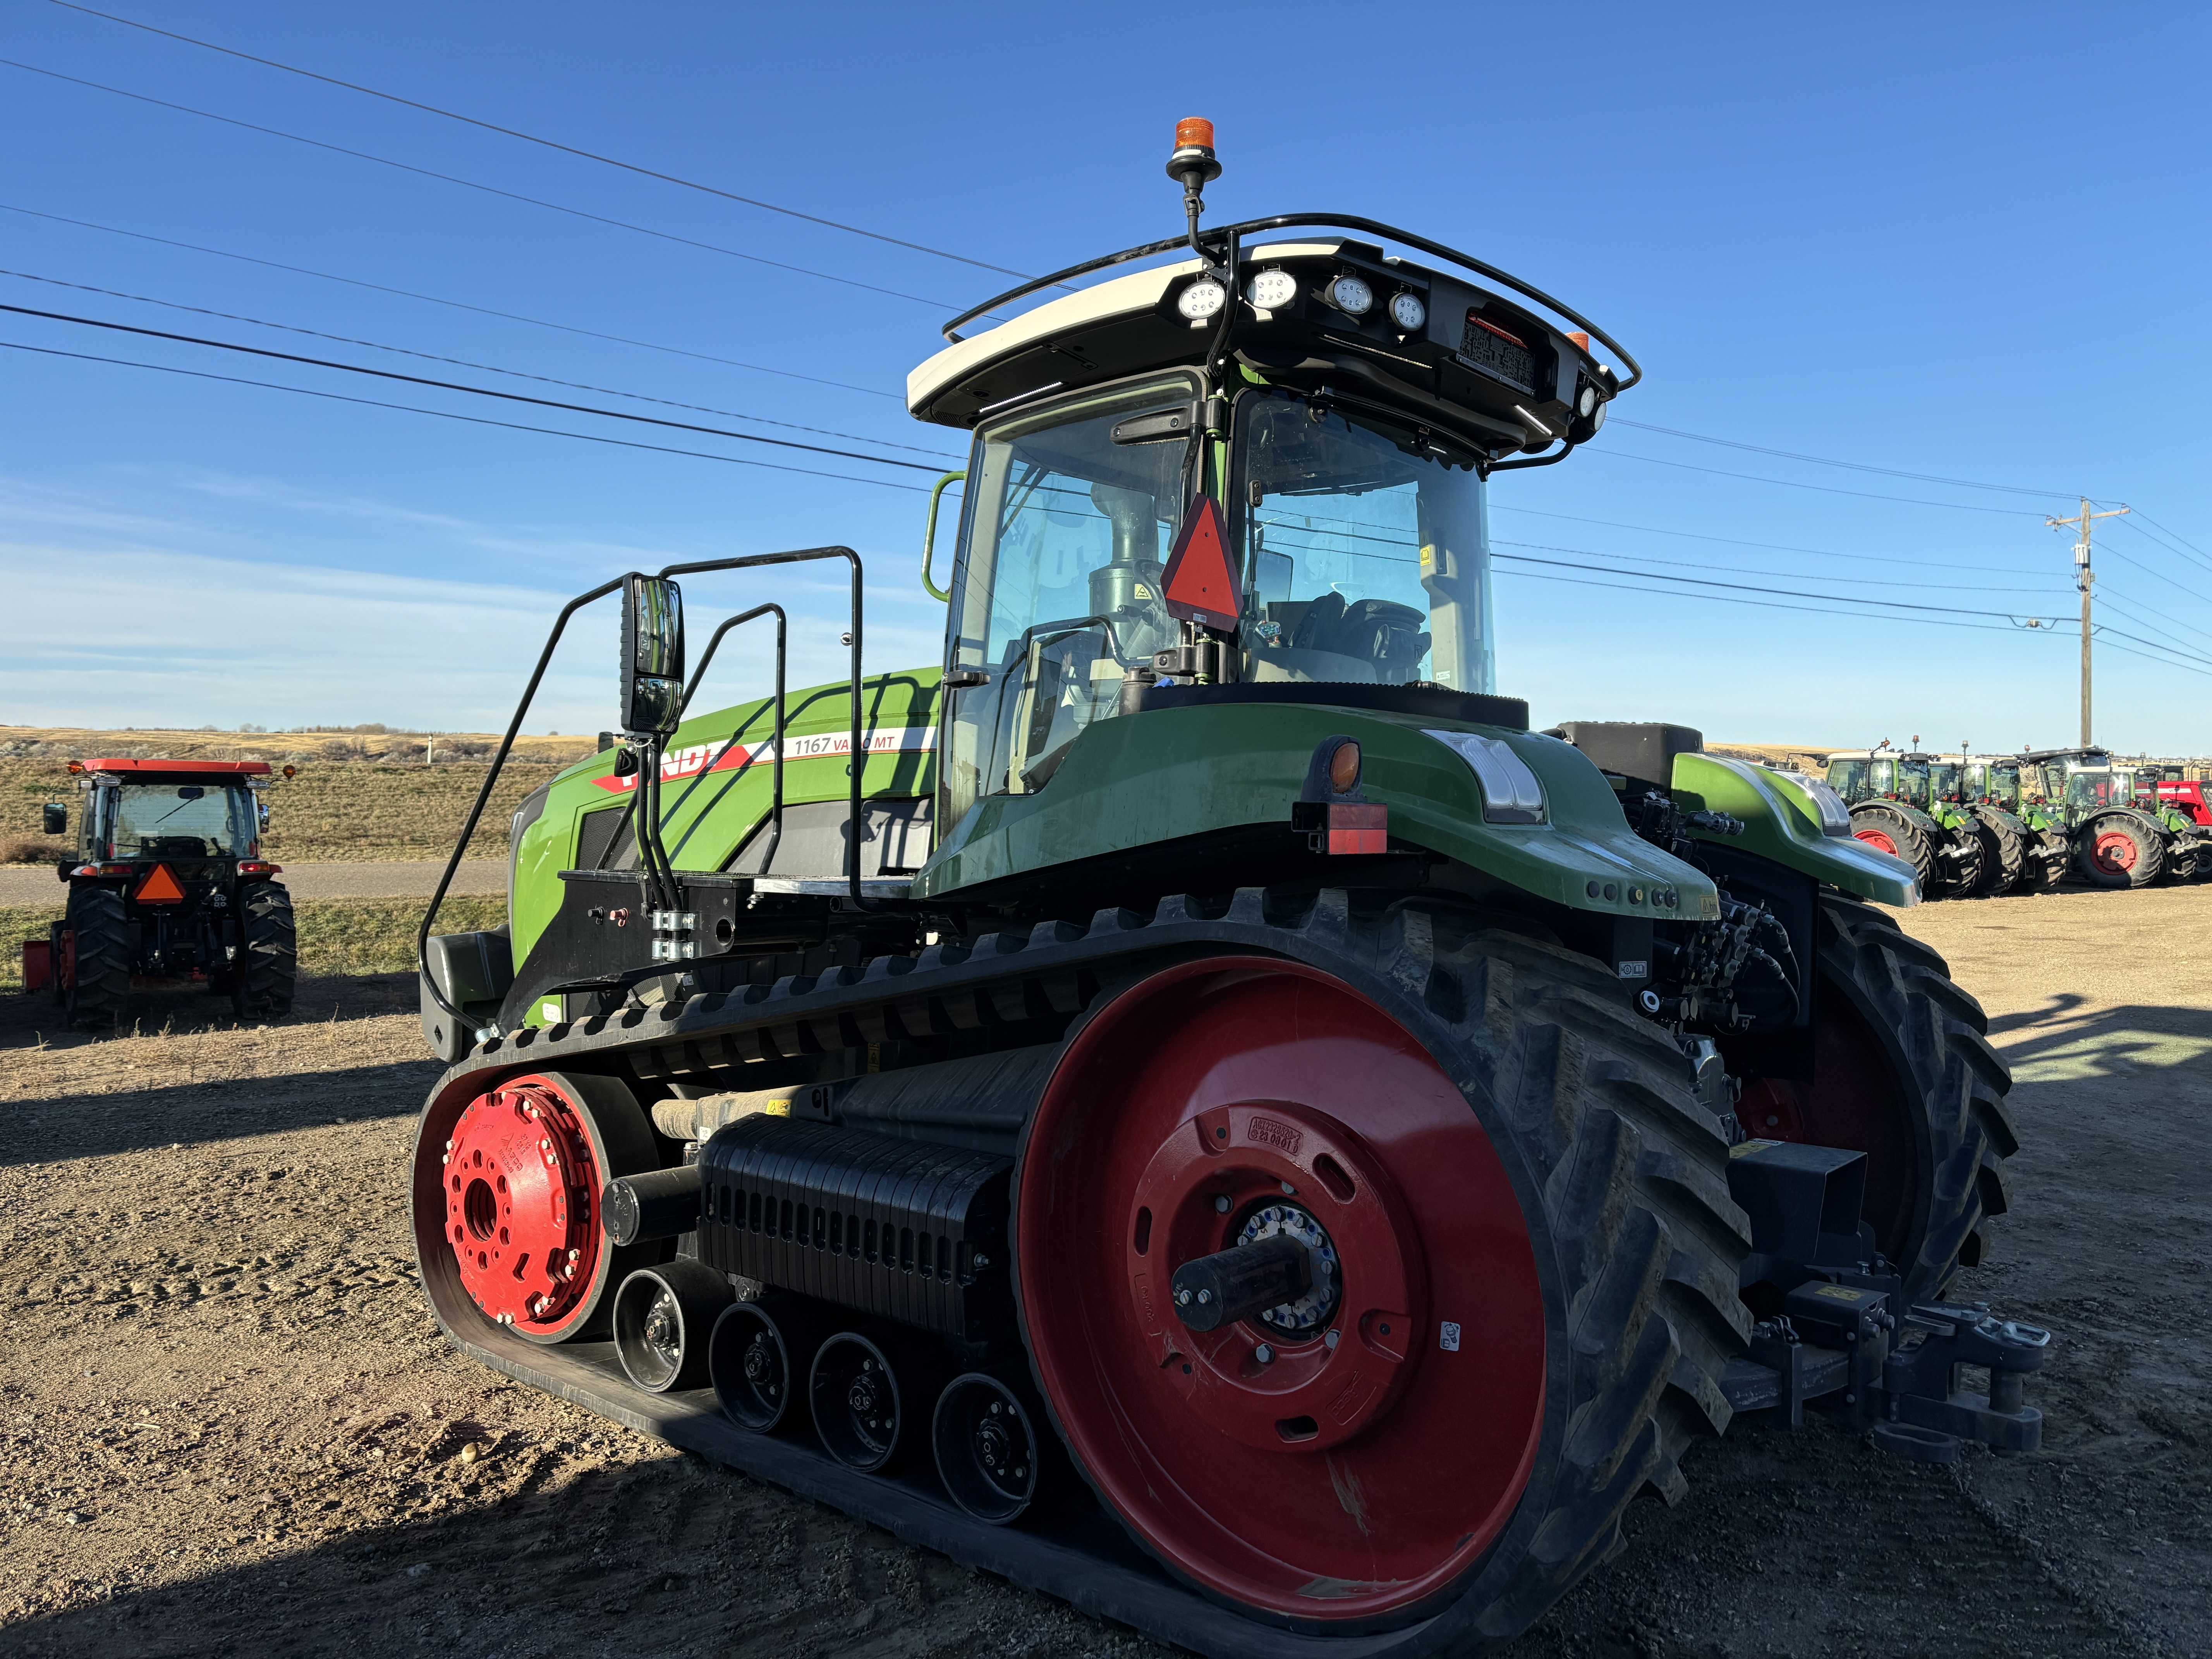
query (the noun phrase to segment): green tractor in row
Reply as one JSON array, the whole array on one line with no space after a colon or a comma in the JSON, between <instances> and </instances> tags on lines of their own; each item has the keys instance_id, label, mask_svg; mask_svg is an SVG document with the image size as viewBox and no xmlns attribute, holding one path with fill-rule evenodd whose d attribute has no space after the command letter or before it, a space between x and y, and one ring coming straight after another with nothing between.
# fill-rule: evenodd
<instances>
[{"instance_id":1,"label":"green tractor in row","mask_svg":"<svg viewBox=\"0 0 2212 1659\"><path fill-rule=\"evenodd\" d=\"M1943 763L1955 769L1960 800L1980 822L1985 854L2006 878L1989 888L1990 892L2031 892L2053 890L2063 880L2072 856L2071 842L2063 831L2054 829L2023 793L2021 763L2012 757L1962 754L1943 757Z\"/></svg>"},{"instance_id":2,"label":"green tractor in row","mask_svg":"<svg viewBox=\"0 0 2212 1659\"><path fill-rule=\"evenodd\" d=\"M1830 756L1825 778L1849 808L1855 838L1912 866L1923 891L1929 896L1984 896L2010 890L2027 872L2021 826L2015 819L2002 831L1966 802L1957 760L1917 751L1889 751L1885 744L1870 750L1838 752Z\"/></svg>"},{"instance_id":3,"label":"green tractor in row","mask_svg":"<svg viewBox=\"0 0 2212 1659\"><path fill-rule=\"evenodd\" d=\"M2008 1079L1975 1000L1882 908L1917 900L1913 870L1854 838L1844 805L1818 781L1711 755L1681 726L1574 721L1542 733L1494 686L1486 481L1569 457L1641 372L1606 332L1530 285L1431 239L1355 216L1297 213L1200 231L1212 127L1177 129L1186 232L1026 283L957 319L907 385L911 412L971 441L939 662L864 674L861 560L842 546L711 560L614 579L562 611L507 738L577 610L621 595L621 732L517 811L506 928L422 939L423 1029L448 1065L420 1116L410 1191L421 1282L445 1333L497 1370L1158 1638L1212 1655L1477 1653L1521 1632L1613 1550L1638 1494L1681 1495L1688 1449L1741 1413L1826 1412L1893 1452L1945 1462L1966 1441L2033 1450L2041 1419L2021 1395L2051 1337L1945 1297L2005 1205ZM847 679L791 696L776 696L706 713L677 579L823 560L850 577Z\"/></svg>"},{"instance_id":4,"label":"green tractor in row","mask_svg":"<svg viewBox=\"0 0 2212 1659\"><path fill-rule=\"evenodd\" d=\"M2024 793L2033 795L2042 822L2069 836L2075 874L2091 885L2113 889L2145 887L2162 880L2187 881L2212 870L2212 835L2160 793L2160 766L2116 764L2107 750L2075 749L2025 752L2020 757Z\"/></svg>"}]
</instances>

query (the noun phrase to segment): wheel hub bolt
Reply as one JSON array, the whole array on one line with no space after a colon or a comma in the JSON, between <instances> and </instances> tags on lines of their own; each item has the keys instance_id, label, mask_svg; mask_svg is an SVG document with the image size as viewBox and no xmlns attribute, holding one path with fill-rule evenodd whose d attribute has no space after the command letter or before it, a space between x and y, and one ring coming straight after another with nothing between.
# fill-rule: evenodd
<instances>
[{"instance_id":1,"label":"wheel hub bolt","mask_svg":"<svg viewBox=\"0 0 2212 1659\"><path fill-rule=\"evenodd\" d=\"M1213 1206L1217 1213L1226 1214L1231 1207L1231 1201L1226 1194L1221 1194L1215 1197L1213 1200Z\"/></svg>"},{"instance_id":2,"label":"wheel hub bolt","mask_svg":"<svg viewBox=\"0 0 2212 1659\"><path fill-rule=\"evenodd\" d=\"M744 1375L750 1382L759 1384L768 1377L772 1369L772 1358L766 1338L757 1335L745 1352L743 1363Z\"/></svg>"},{"instance_id":3,"label":"wheel hub bolt","mask_svg":"<svg viewBox=\"0 0 2212 1659\"><path fill-rule=\"evenodd\" d=\"M978 1456L986 1467L994 1471L1001 1470L1009 1459L1012 1449L1011 1440L1003 1425L998 1421L988 1420L980 1425L976 1437Z\"/></svg>"},{"instance_id":4,"label":"wheel hub bolt","mask_svg":"<svg viewBox=\"0 0 2212 1659\"><path fill-rule=\"evenodd\" d=\"M1276 1355L1271 1345L1261 1343L1254 1350L1254 1358L1257 1363L1264 1365L1272 1364Z\"/></svg>"}]
</instances>

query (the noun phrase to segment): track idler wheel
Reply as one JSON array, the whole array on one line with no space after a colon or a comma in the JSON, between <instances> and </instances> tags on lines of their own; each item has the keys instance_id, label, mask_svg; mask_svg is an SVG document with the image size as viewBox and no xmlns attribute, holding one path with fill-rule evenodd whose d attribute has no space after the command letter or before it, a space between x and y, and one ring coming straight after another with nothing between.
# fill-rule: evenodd
<instances>
[{"instance_id":1,"label":"track idler wheel","mask_svg":"<svg viewBox=\"0 0 2212 1659\"><path fill-rule=\"evenodd\" d=\"M1048 1428L1017 1391L1000 1379L980 1371L955 1377L940 1395L933 1419L932 1442L936 1465L946 1492L964 1512L991 1525L1006 1525L1024 1516L1036 1498L1048 1466L1065 1469Z\"/></svg>"},{"instance_id":2,"label":"track idler wheel","mask_svg":"<svg viewBox=\"0 0 2212 1659\"><path fill-rule=\"evenodd\" d=\"M793 1398L803 1392L821 1335L810 1310L785 1302L738 1302L726 1310L715 1323L709 1343L709 1376L725 1414L739 1427L757 1434L787 1431L805 1420L805 1412L793 1410Z\"/></svg>"},{"instance_id":3,"label":"track idler wheel","mask_svg":"<svg viewBox=\"0 0 2212 1659\"><path fill-rule=\"evenodd\" d=\"M726 1276L695 1260L681 1259L657 1267L640 1269L627 1276L616 1293L612 1314L613 1340L623 1370L636 1386L653 1393L683 1391L703 1386L708 1380L710 1334L723 1312L734 1303L734 1291Z\"/></svg>"},{"instance_id":4,"label":"track idler wheel","mask_svg":"<svg viewBox=\"0 0 2212 1659\"><path fill-rule=\"evenodd\" d=\"M944 1370L901 1350L897 1364L885 1346L856 1332L846 1331L830 1336L817 1352L809 1376L809 1396L813 1421L823 1446L836 1461L860 1472L887 1472L905 1461L921 1430L916 1421L922 1404L932 1397Z\"/></svg>"},{"instance_id":5,"label":"track idler wheel","mask_svg":"<svg viewBox=\"0 0 2212 1659\"><path fill-rule=\"evenodd\" d=\"M428 1145L417 1143L417 1240L427 1275L457 1278L459 1297L486 1318L533 1342L550 1343L605 1333L613 1285L670 1254L663 1240L618 1247L605 1236L599 1200L606 1182L658 1167L658 1154L647 1120L624 1085L588 1073L550 1073L511 1078L469 1102L453 1120L434 1172L424 1167ZM426 1176L436 1180L444 1261L437 1263L422 1235L433 1220L423 1188ZM431 1294L450 1322L455 1301L433 1283Z\"/></svg>"}]
</instances>

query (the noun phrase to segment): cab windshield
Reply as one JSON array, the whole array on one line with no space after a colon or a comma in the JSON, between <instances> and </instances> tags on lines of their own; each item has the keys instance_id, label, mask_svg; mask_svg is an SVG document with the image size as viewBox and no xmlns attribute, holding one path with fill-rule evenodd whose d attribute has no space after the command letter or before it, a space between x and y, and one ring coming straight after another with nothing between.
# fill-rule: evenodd
<instances>
[{"instance_id":1,"label":"cab windshield","mask_svg":"<svg viewBox=\"0 0 2212 1659\"><path fill-rule=\"evenodd\" d=\"M1960 768L1954 763L1939 763L1931 765L1929 771L1929 787L1935 799L1958 800L1960 793Z\"/></svg>"},{"instance_id":2,"label":"cab windshield","mask_svg":"<svg viewBox=\"0 0 2212 1659\"><path fill-rule=\"evenodd\" d=\"M1896 781L1893 793L1910 801L1918 802L1927 800L1929 774L1929 763L1924 761L1899 758L1896 764Z\"/></svg>"},{"instance_id":3,"label":"cab windshield","mask_svg":"<svg viewBox=\"0 0 2212 1659\"><path fill-rule=\"evenodd\" d=\"M163 857L246 857L252 848L254 813L247 790L240 786L192 783L158 785L128 783L100 793L105 799L97 835L106 848L106 856L118 860Z\"/></svg>"},{"instance_id":4,"label":"cab windshield","mask_svg":"<svg viewBox=\"0 0 2212 1659\"><path fill-rule=\"evenodd\" d=\"M1247 397L1238 410L1233 499L1242 506L1246 584L1243 670L1250 679L1434 684L1467 692L1492 692L1495 685L1486 527L1482 483L1474 472L1410 429L1271 392Z\"/></svg>"},{"instance_id":5,"label":"cab windshield","mask_svg":"<svg viewBox=\"0 0 2212 1659\"><path fill-rule=\"evenodd\" d=\"M2133 804L2126 781L2109 770L2071 770L2067 776L2065 799L2069 809L2087 810Z\"/></svg>"},{"instance_id":6,"label":"cab windshield","mask_svg":"<svg viewBox=\"0 0 2212 1659\"><path fill-rule=\"evenodd\" d=\"M1864 798L1868 763L1865 759L1832 760L1826 769L1826 781L1847 805Z\"/></svg>"},{"instance_id":7,"label":"cab windshield","mask_svg":"<svg viewBox=\"0 0 2212 1659\"><path fill-rule=\"evenodd\" d=\"M1125 681L1182 637L1162 599L1164 567L1197 483L1203 440L1177 436L1189 427L1156 420L1188 410L1202 391L1195 375L1176 371L1013 415L980 429L972 459L952 601L957 623L947 665L954 675L942 783L948 825L987 796L1042 789L1083 731L1123 711ZM1240 625L1235 677L1244 679L1439 685L1476 693L1495 690L1483 486L1469 465L1411 433L1268 392L1253 391L1238 400L1230 470L1231 557L1238 563ZM1218 477L1219 449L1206 457L1208 478Z\"/></svg>"},{"instance_id":8,"label":"cab windshield","mask_svg":"<svg viewBox=\"0 0 2212 1659\"><path fill-rule=\"evenodd\" d=\"M2021 797L2021 770L2017 764L1993 763L1989 767L1984 786L1985 798L1994 805L2008 808L2018 806Z\"/></svg>"}]
</instances>

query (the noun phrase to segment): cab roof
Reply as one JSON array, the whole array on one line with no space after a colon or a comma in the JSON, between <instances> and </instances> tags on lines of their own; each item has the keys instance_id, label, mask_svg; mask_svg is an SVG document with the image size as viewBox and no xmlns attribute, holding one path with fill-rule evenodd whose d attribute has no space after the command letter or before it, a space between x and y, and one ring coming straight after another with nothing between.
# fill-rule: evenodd
<instances>
[{"instance_id":1,"label":"cab roof","mask_svg":"<svg viewBox=\"0 0 2212 1659\"><path fill-rule=\"evenodd\" d=\"M202 776L210 778L268 775L271 769L268 763L258 761L200 761L167 759L98 758L79 762L74 769L89 774L137 775L169 778Z\"/></svg>"}]
</instances>

